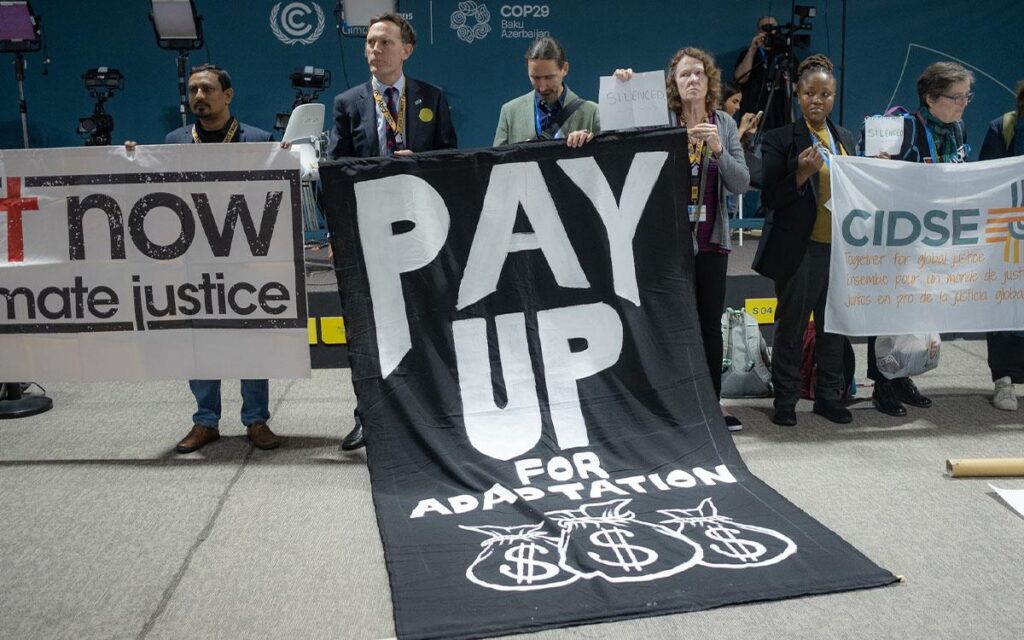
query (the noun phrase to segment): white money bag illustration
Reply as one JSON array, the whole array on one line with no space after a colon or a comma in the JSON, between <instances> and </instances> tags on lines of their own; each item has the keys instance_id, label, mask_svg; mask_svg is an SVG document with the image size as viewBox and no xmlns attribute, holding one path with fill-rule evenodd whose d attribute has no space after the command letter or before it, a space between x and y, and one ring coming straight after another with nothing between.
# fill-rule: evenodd
<instances>
[{"instance_id":1,"label":"white money bag illustration","mask_svg":"<svg viewBox=\"0 0 1024 640\"><path fill-rule=\"evenodd\" d=\"M463 529L480 533L489 536L480 544L483 548L466 572L466 577L477 585L501 591L528 591L563 586L575 581L579 576L560 568L558 550L559 538L543 533L543 523L506 527L485 525L479 526L458 525Z\"/></svg>"},{"instance_id":2,"label":"white money bag illustration","mask_svg":"<svg viewBox=\"0 0 1024 640\"><path fill-rule=\"evenodd\" d=\"M625 509L632 500L628 498L583 505L578 509L553 511L545 514L561 527L560 562L563 569L589 579L600 577L611 582L639 582L659 579L685 571L698 563L702 557L701 545L667 527L637 520L634 513Z\"/></svg>"},{"instance_id":3,"label":"white money bag illustration","mask_svg":"<svg viewBox=\"0 0 1024 640\"><path fill-rule=\"evenodd\" d=\"M700 542L704 549L701 565L719 568L746 568L766 566L777 563L794 554L798 547L793 540L775 530L737 522L726 516L720 515L711 498L705 498L697 508L659 510L659 513L669 517L660 523L675 527L678 533L687 535Z\"/></svg>"}]
</instances>

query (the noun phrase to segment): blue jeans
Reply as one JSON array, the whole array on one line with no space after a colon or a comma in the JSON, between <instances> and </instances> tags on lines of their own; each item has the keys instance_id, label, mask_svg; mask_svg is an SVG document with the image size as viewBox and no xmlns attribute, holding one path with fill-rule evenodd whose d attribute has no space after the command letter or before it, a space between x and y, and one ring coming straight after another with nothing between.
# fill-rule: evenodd
<instances>
[{"instance_id":1,"label":"blue jeans","mask_svg":"<svg viewBox=\"0 0 1024 640\"><path fill-rule=\"evenodd\" d=\"M190 380L189 385L197 403L197 410L193 417L193 423L210 428L218 427L221 414L221 380ZM247 427L257 422L266 422L269 418L269 382L265 379L243 379L240 386L242 398L241 421Z\"/></svg>"}]
</instances>

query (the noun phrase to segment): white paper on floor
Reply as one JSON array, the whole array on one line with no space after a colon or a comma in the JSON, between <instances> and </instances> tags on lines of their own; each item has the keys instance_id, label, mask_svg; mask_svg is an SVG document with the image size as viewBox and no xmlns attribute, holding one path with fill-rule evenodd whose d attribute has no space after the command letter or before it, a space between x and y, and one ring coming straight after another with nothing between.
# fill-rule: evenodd
<instances>
[{"instance_id":1,"label":"white paper on floor","mask_svg":"<svg viewBox=\"0 0 1024 640\"><path fill-rule=\"evenodd\" d=\"M1024 489L1001 489L989 483L989 487L993 490L1012 508L1024 518Z\"/></svg>"}]
</instances>

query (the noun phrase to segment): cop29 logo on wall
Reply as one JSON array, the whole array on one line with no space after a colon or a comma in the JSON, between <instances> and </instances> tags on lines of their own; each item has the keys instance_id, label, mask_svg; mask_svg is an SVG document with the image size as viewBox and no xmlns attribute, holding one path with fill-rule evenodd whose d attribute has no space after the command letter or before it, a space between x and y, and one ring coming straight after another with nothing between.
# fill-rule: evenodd
<instances>
[{"instance_id":1,"label":"cop29 logo on wall","mask_svg":"<svg viewBox=\"0 0 1024 640\"><path fill-rule=\"evenodd\" d=\"M450 18L450 27L455 30L459 39L471 44L475 40L485 38L491 30L489 23L490 13L485 4L478 4L472 0L467 0L459 3L457 10L453 12Z\"/></svg>"},{"instance_id":2,"label":"cop29 logo on wall","mask_svg":"<svg viewBox=\"0 0 1024 640\"><path fill-rule=\"evenodd\" d=\"M500 28L499 37L503 39L533 39L551 34L548 30L537 27L544 24L543 20L551 17L551 6L546 4L506 4L499 7L498 12L500 18L496 23L494 29ZM466 0L458 3L458 9L451 14L449 27L455 31L459 39L469 43L485 38L493 30L490 24L491 14L487 7L472 0Z\"/></svg>"},{"instance_id":3,"label":"cop29 logo on wall","mask_svg":"<svg viewBox=\"0 0 1024 640\"><path fill-rule=\"evenodd\" d=\"M312 45L322 34L326 25L326 20L324 12L316 2L302 2L297 1L286 4L278 2L271 10L269 19L271 31L282 43L290 45L299 44ZM316 18L315 26L308 17L314 14Z\"/></svg>"}]
</instances>

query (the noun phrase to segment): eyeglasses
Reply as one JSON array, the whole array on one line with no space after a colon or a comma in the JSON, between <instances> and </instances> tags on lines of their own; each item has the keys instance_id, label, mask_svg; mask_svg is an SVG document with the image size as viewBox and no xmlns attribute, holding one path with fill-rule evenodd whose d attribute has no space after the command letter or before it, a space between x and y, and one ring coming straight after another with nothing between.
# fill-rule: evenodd
<instances>
[{"instance_id":1,"label":"eyeglasses","mask_svg":"<svg viewBox=\"0 0 1024 640\"><path fill-rule=\"evenodd\" d=\"M950 95L944 94L940 94L941 97L949 100L959 105L965 105L972 101L975 96L975 92L972 91L964 94Z\"/></svg>"}]
</instances>

